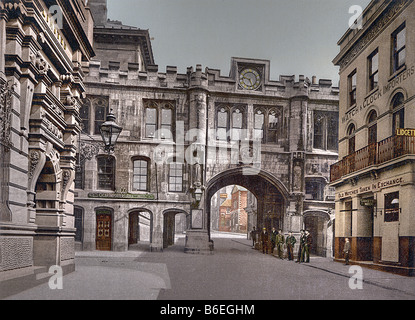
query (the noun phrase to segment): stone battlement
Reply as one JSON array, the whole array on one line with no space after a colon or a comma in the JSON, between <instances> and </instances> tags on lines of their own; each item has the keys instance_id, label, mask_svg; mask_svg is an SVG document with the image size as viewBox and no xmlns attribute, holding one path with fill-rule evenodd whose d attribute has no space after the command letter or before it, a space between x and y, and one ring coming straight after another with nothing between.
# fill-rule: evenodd
<instances>
[{"instance_id":1,"label":"stone battlement","mask_svg":"<svg viewBox=\"0 0 415 320\"><path fill-rule=\"evenodd\" d=\"M127 70L121 70L121 62L111 61L103 68L100 61L91 61L89 67L89 73L85 82L117 85L147 87L152 87L174 89L186 89L194 87L200 87L212 91L235 92L242 93L237 88L237 79L236 72L231 72L229 77L222 75L220 70L216 69L211 69L207 67L203 70L202 65L198 64L196 68L192 67L188 67L186 73L178 73L177 66L167 66L164 72L160 72L158 65L147 65L147 71L141 71L138 63L128 63ZM264 94L268 96L279 95L285 96L298 95L320 95L337 97L339 92L338 88L333 86L331 80L322 79L318 80L313 76L311 80L303 75L296 76L292 75L280 75L278 80L264 79L264 88L261 92L249 91L245 93L257 93Z\"/></svg>"}]
</instances>

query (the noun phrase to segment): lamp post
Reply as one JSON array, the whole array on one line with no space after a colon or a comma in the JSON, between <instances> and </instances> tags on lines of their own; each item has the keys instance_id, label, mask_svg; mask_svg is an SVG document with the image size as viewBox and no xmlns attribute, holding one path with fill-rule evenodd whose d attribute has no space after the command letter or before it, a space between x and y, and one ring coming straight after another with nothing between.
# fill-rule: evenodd
<instances>
[{"instance_id":1,"label":"lamp post","mask_svg":"<svg viewBox=\"0 0 415 320\"><path fill-rule=\"evenodd\" d=\"M100 132L104 143L104 150L109 153L114 151L114 147L120 134L122 130L122 127L118 125L115 121L116 119L112 109L111 109L109 114L107 115L106 122L103 123L100 128Z\"/></svg>"},{"instance_id":2,"label":"lamp post","mask_svg":"<svg viewBox=\"0 0 415 320\"><path fill-rule=\"evenodd\" d=\"M104 145L104 151L110 153L114 151L114 147L120 134L123 128L115 122L115 117L112 108L107 116L106 121L100 127L100 131L101 135ZM93 141L86 142L81 140L81 134L79 134L79 162L77 166L79 168L82 162L86 160L90 160L99 153L100 149L102 149L102 144L91 137L88 133L81 132L88 135Z\"/></svg>"}]
</instances>

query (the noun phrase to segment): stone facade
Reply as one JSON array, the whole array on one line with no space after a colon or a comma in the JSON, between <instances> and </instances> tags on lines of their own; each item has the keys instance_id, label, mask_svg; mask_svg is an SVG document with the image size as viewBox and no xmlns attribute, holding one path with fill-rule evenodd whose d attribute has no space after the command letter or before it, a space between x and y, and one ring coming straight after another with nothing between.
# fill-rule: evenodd
<instances>
[{"instance_id":1,"label":"stone facade","mask_svg":"<svg viewBox=\"0 0 415 320\"><path fill-rule=\"evenodd\" d=\"M336 188L335 258L339 260L343 259L343 246L346 237L350 238L352 247L351 262L406 275L414 275L414 201L412 195L414 191L414 136L411 130L398 130L415 128L414 101L415 88L413 78L415 74L415 57L412 49L415 44L414 22L415 6L414 1L372 1L363 13L362 29L349 29L339 41L340 52L333 62L340 67L340 87L339 162L331 167L331 186Z\"/></svg>"},{"instance_id":2,"label":"stone facade","mask_svg":"<svg viewBox=\"0 0 415 320\"><path fill-rule=\"evenodd\" d=\"M270 228L274 226L298 234L301 228L317 224L315 239L321 238L324 254L330 254L332 245L326 234L331 232L327 227L334 204L333 191L328 185L330 165L337 160L338 89L328 80L309 79L304 76L280 76L277 81L270 78L270 60L232 58L229 75L222 75L220 70L204 68L200 65L188 68L186 73L180 74L176 67L169 66L163 72L154 64L148 32L108 20L102 6L97 6L95 31L94 44L100 48L97 57L91 61L86 83L88 96L80 114L85 128L80 144L96 146L96 152L89 156L82 152L75 199L83 232L79 237L79 246L86 250L96 250L99 237L97 215L104 210L110 220L107 250L127 250L131 233L132 216L146 212L151 226L150 250L162 250L164 241L174 232L171 221L176 213L187 214L186 252L195 253L210 252L213 246L210 236L210 199L218 191L227 185L240 185L254 194L257 200L256 226ZM97 126L111 108L123 130L112 154L108 155L100 147ZM123 51L114 57L112 39L124 32L130 47L137 47L134 61L128 60ZM317 216L324 218L317 223L311 218ZM116 41L122 42L124 38L120 36ZM106 45L111 54L106 54ZM102 4L106 1L93 1Z\"/></svg>"},{"instance_id":3,"label":"stone facade","mask_svg":"<svg viewBox=\"0 0 415 320\"><path fill-rule=\"evenodd\" d=\"M75 174L76 138L80 130L78 123L80 100L85 91L83 79L93 52L92 39L92 17L84 1L64 1L52 7L49 2L38 0L31 1L5 0L0 3L0 168L1 172L0 199L0 271L1 279L7 278L6 272L21 271L26 274L28 269L56 265L62 266L66 272L74 270L74 239L75 233L73 211L74 198L73 181Z\"/></svg>"}]
</instances>

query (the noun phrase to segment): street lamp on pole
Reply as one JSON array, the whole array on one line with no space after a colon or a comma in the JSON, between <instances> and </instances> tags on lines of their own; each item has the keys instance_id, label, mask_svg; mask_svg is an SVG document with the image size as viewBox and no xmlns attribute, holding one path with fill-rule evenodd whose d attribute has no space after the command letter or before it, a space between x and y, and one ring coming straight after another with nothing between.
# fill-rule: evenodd
<instances>
[{"instance_id":1,"label":"street lamp on pole","mask_svg":"<svg viewBox=\"0 0 415 320\"><path fill-rule=\"evenodd\" d=\"M107 115L106 122L103 123L100 128L100 132L104 143L104 150L109 153L114 151L114 147L122 130L122 127L118 125L115 121L116 119L112 109L111 109L110 113Z\"/></svg>"}]
</instances>

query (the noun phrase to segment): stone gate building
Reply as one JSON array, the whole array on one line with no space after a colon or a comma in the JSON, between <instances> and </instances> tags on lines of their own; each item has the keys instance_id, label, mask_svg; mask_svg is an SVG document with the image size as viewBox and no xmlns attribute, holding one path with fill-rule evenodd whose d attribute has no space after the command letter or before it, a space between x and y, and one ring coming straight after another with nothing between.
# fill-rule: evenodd
<instances>
[{"instance_id":1,"label":"stone gate building","mask_svg":"<svg viewBox=\"0 0 415 320\"><path fill-rule=\"evenodd\" d=\"M150 250L161 250L172 243L174 231L174 216L179 213L187 216L186 252L210 252L214 245L210 238L210 199L220 189L229 185L239 185L251 191L257 199L256 226L270 229L274 226L286 232L290 230L297 234L305 225L314 235L314 252L331 256L332 240L331 218L334 207L334 191L328 186L330 165L337 160L338 97L339 91L330 81L304 77L280 76L278 80L271 80L269 60L232 58L229 75L223 75L220 70L204 68L200 65L188 68L186 73L178 73L177 68L169 66L163 72L155 65L148 31L124 25L107 19L105 1L89 1L95 17L94 39L96 56L90 64L90 71L85 81L88 93L80 112L83 129L80 141L79 167L75 183L75 210L78 229L77 245L84 250L127 250L129 245L140 240L140 230L148 230ZM99 145L99 127L111 109L123 130L112 154L105 153Z\"/></svg>"}]
</instances>

